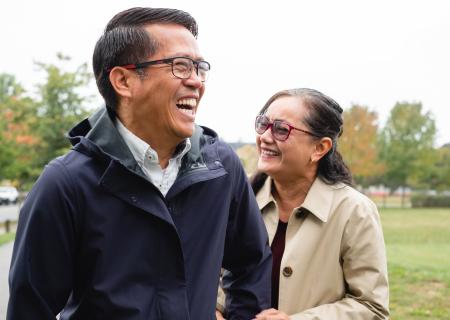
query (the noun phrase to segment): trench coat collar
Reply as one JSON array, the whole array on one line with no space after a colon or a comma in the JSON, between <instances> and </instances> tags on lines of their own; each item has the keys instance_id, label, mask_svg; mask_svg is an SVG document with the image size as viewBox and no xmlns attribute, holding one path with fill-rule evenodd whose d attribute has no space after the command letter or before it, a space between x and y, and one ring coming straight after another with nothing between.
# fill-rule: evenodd
<instances>
[{"instance_id":1,"label":"trench coat collar","mask_svg":"<svg viewBox=\"0 0 450 320\"><path fill-rule=\"evenodd\" d=\"M345 187L345 184L339 183L332 185L326 184L320 177L316 177L307 195L303 204L299 207L314 215L323 222L327 222L328 219L331 213L334 195L336 190ZM257 193L256 198L260 211L261 210L271 203L276 203L272 193L272 178L268 177L260 191Z\"/></svg>"}]
</instances>

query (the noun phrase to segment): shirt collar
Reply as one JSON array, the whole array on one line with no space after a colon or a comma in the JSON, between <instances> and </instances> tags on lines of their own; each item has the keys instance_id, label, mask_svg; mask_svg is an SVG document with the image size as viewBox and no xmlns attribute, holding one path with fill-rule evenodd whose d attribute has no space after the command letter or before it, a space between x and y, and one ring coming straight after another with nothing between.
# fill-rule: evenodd
<instances>
[{"instance_id":1,"label":"shirt collar","mask_svg":"<svg viewBox=\"0 0 450 320\"><path fill-rule=\"evenodd\" d=\"M181 160L186 153L190 151L191 147L191 142L189 138L188 138L178 145L175 151L175 156L172 158L175 158L178 164L181 164Z\"/></svg>"},{"instance_id":2,"label":"shirt collar","mask_svg":"<svg viewBox=\"0 0 450 320\"><path fill-rule=\"evenodd\" d=\"M158 156L155 150L147 143L134 134L127 128L124 126L118 118L116 118L116 125L117 129L127 145L136 161L142 166L144 163L145 158L150 156L151 162L159 164ZM191 148L191 143L189 138L178 145L172 158L176 159L178 164L180 164L182 158Z\"/></svg>"},{"instance_id":3,"label":"shirt collar","mask_svg":"<svg viewBox=\"0 0 450 320\"><path fill-rule=\"evenodd\" d=\"M345 184L339 183L333 185L329 185L324 182L317 176L307 194L304 203L299 207L305 209L322 221L326 222L330 216L334 195L335 190L345 187ZM263 186L257 194L256 198L260 211L262 209L272 202L275 203L271 190L272 186L272 178L268 177Z\"/></svg>"}]
</instances>

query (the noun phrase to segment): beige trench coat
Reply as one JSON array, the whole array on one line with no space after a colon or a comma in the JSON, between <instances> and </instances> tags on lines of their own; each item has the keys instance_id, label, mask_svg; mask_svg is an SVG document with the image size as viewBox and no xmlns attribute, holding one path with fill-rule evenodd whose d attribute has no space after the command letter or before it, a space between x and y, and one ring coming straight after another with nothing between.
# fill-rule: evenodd
<instances>
[{"instance_id":1,"label":"beige trench coat","mask_svg":"<svg viewBox=\"0 0 450 320\"><path fill-rule=\"evenodd\" d=\"M381 225L377 209L372 201L354 189L343 184L327 185L317 177L308 193L304 203L291 214L287 228L285 250L282 258L280 270L279 309L289 315L291 320L324 319L328 320L339 319L388 319L389 315L388 307L389 299L386 254ZM270 176L256 197L269 235L269 242L273 240L278 224L278 212L276 203L271 193L271 181Z\"/></svg>"}]
</instances>

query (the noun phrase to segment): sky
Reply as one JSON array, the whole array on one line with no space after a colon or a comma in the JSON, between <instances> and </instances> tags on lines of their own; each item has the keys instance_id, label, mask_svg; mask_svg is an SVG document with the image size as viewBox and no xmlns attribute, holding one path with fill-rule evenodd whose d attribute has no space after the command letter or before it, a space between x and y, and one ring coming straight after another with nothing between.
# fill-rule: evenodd
<instances>
[{"instance_id":1,"label":"sky","mask_svg":"<svg viewBox=\"0 0 450 320\"><path fill-rule=\"evenodd\" d=\"M255 115L273 93L283 89L307 87L316 89L334 98L345 110L356 104L364 105L378 113L381 127L396 102L422 102L424 112L430 112L436 120L438 132L435 146L450 142L450 0L380 0L376 1L358 0L325 0L307 1L303 0L251 1L236 0L220 1L177 1L173 0L153 1L95 0L91 1L41 0L11 0L2 2L0 13L1 46L0 73L11 73L27 89L33 91L36 83L43 80L43 74L34 66L34 61L56 63L56 52L71 56L73 67L86 62L90 65L94 46L110 18L121 10L136 6L168 7L182 9L192 14L199 24L198 41L202 55L211 63L211 73L206 86L206 92L199 106L196 122L214 129L226 141L254 142L253 125ZM94 109L103 103L93 81L86 91L96 97L92 102Z\"/></svg>"}]
</instances>

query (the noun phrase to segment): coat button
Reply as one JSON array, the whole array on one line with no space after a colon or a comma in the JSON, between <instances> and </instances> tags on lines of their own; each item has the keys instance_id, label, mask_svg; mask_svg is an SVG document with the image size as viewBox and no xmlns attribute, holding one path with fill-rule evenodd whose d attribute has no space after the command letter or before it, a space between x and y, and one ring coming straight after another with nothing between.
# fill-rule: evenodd
<instances>
[{"instance_id":1,"label":"coat button","mask_svg":"<svg viewBox=\"0 0 450 320\"><path fill-rule=\"evenodd\" d=\"M293 271L291 267L287 266L288 267L284 267L282 272L285 277L290 277L292 275Z\"/></svg>"}]
</instances>

